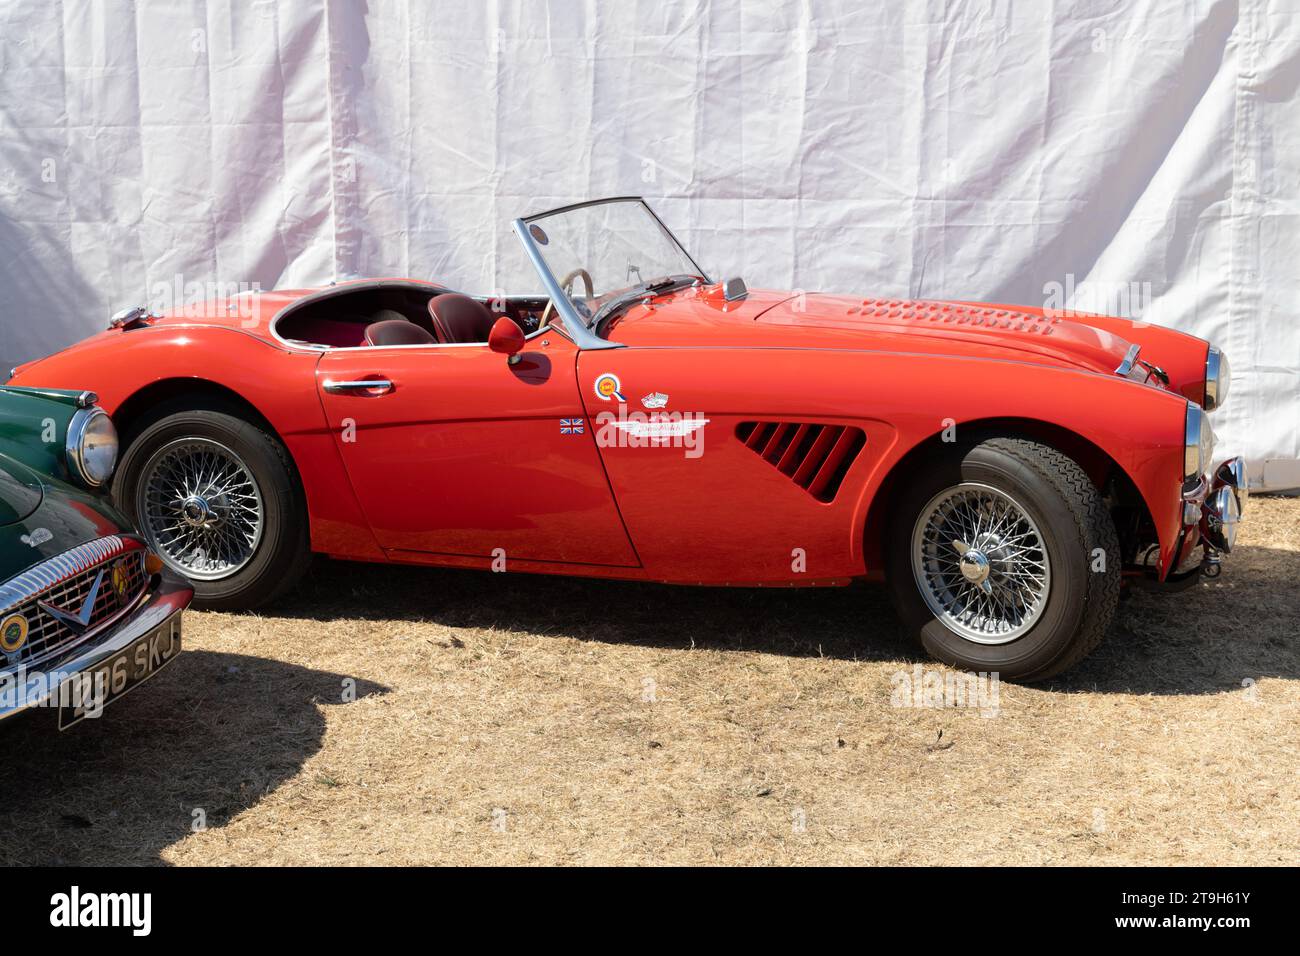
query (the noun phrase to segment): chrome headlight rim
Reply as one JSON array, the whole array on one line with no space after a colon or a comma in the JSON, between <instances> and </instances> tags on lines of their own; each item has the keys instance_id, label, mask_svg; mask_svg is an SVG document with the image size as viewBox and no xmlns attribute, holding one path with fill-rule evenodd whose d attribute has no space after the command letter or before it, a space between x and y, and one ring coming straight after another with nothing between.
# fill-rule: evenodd
<instances>
[{"instance_id":1,"label":"chrome headlight rim","mask_svg":"<svg viewBox=\"0 0 1300 956\"><path fill-rule=\"evenodd\" d=\"M1225 354L1218 348L1211 345L1208 350L1205 369L1205 393L1204 406L1206 411L1213 411L1223 406L1226 401L1231 380L1229 363Z\"/></svg>"},{"instance_id":2,"label":"chrome headlight rim","mask_svg":"<svg viewBox=\"0 0 1300 956\"><path fill-rule=\"evenodd\" d=\"M118 452L118 437L111 418L102 408L91 406L76 410L69 423L65 443L65 448L69 469L77 479L90 488L101 488L111 480L116 468ZM111 450L107 466L95 461L95 449L87 447L87 436L93 434L95 429L108 436Z\"/></svg>"}]
</instances>

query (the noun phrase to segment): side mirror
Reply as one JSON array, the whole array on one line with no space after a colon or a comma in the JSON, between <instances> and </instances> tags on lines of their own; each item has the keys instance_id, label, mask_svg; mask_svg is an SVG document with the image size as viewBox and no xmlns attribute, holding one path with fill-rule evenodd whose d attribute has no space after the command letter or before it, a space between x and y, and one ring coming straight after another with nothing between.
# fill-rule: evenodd
<instances>
[{"instance_id":1,"label":"side mirror","mask_svg":"<svg viewBox=\"0 0 1300 956\"><path fill-rule=\"evenodd\" d=\"M519 353L525 345L525 337L522 331L514 321L507 317L502 317L495 322L490 331L488 341L489 348L495 352L507 355L509 364L516 364L520 359Z\"/></svg>"},{"instance_id":2,"label":"side mirror","mask_svg":"<svg viewBox=\"0 0 1300 956\"><path fill-rule=\"evenodd\" d=\"M724 300L728 302L745 298L748 293L746 284L742 278L739 277L727 278L723 284Z\"/></svg>"}]
</instances>

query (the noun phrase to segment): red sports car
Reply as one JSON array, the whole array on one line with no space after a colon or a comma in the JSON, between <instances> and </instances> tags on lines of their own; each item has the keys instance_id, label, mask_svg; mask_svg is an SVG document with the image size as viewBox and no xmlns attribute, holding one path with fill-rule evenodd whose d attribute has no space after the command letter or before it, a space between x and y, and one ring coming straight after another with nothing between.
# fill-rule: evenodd
<instances>
[{"instance_id":1,"label":"red sports car","mask_svg":"<svg viewBox=\"0 0 1300 956\"><path fill-rule=\"evenodd\" d=\"M619 198L564 207L513 222L546 296L473 296L425 281L386 279L237 296L156 315L141 307L118 314L109 329L49 358L16 368L11 384L93 389L118 426L124 450L113 493L165 561L194 581L199 606L227 608L261 604L294 585L314 552L351 559L730 586L842 586L861 578L887 578L903 620L933 656L955 665L1024 680L1048 678L1082 658L1104 635L1125 582L1173 587L1219 571L1219 555L1230 550L1247 489L1241 460L1212 464L1214 437L1205 413L1223 403L1229 383L1226 358L1200 338L1122 319L956 301L914 301L747 289L743 281L711 279L640 198Z\"/></svg>"}]
</instances>

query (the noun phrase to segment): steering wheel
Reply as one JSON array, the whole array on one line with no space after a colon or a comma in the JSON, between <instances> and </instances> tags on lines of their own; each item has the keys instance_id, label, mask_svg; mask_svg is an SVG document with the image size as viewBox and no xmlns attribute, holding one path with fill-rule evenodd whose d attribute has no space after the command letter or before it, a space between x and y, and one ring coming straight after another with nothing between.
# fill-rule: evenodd
<instances>
[{"instance_id":1,"label":"steering wheel","mask_svg":"<svg viewBox=\"0 0 1300 956\"><path fill-rule=\"evenodd\" d=\"M580 277L583 281L587 299L593 298L594 287L590 272L580 267L571 271L561 280L560 286L567 295L571 290L573 282ZM548 300L538 326L539 331L548 325L554 306L553 300Z\"/></svg>"}]
</instances>

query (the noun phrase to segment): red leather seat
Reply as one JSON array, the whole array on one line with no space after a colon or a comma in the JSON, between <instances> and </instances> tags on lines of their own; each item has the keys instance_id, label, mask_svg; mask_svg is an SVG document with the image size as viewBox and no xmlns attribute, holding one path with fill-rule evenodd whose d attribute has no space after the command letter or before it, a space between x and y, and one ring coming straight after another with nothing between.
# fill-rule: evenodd
<instances>
[{"instance_id":1,"label":"red leather seat","mask_svg":"<svg viewBox=\"0 0 1300 956\"><path fill-rule=\"evenodd\" d=\"M367 346L380 346L437 344L437 341L430 332L404 319L395 319L372 323L366 327L364 337Z\"/></svg>"},{"instance_id":2,"label":"red leather seat","mask_svg":"<svg viewBox=\"0 0 1300 956\"><path fill-rule=\"evenodd\" d=\"M445 293L433 297L428 304L428 311L439 341L445 344L460 343L486 343L492 326L500 316L494 313L481 303L467 296L454 293Z\"/></svg>"}]
</instances>

